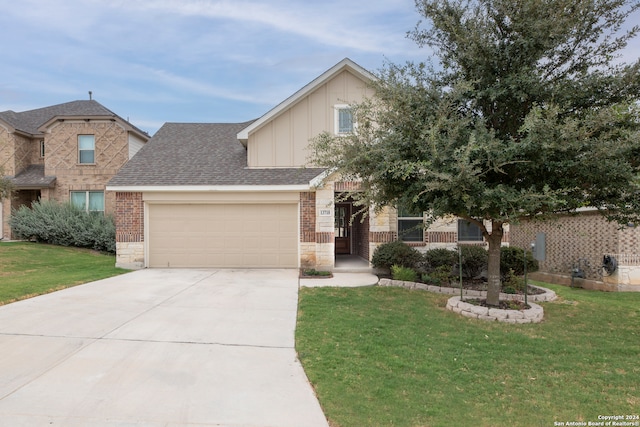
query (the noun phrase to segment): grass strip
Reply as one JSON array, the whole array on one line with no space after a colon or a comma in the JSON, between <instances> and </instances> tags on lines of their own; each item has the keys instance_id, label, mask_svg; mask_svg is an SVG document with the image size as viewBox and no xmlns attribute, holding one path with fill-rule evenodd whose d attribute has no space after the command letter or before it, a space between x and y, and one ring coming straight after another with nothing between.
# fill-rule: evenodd
<instances>
[{"instance_id":1,"label":"grass strip","mask_svg":"<svg viewBox=\"0 0 640 427\"><path fill-rule=\"evenodd\" d=\"M0 305L85 283L125 273L129 270L115 268L115 256L84 249L73 248L28 242L0 242Z\"/></svg>"},{"instance_id":2,"label":"grass strip","mask_svg":"<svg viewBox=\"0 0 640 427\"><path fill-rule=\"evenodd\" d=\"M540 324L515 325L464 318L445 309L447 296L427 292L385 287L351 288L301 288L296 343L302 364L333 427L364 426L550 426L557 423L598 421L598 415L638 414L640 406L640 366L637 362L640 354L640 293L607 293L542 284L558 293L559 300L543 304L546 319Z\"/></svg>"}]
</instances>

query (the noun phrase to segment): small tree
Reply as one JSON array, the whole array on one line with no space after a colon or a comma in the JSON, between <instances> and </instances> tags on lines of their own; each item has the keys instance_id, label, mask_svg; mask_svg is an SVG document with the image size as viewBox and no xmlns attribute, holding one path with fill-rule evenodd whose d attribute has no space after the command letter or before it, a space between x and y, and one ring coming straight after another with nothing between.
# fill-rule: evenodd
<instances>
[{"instance_id":1,"label":"small tree","mask_svg":"<svg viewBox=\"0 0 640 427\"><path fill-rule=\"evenodd\" d=\"M0 201L10 198L11 194L13 190L13 184L9 179L5 178L4 174L4 170L0 165Z\"/></svg>"},{"instance_id":2,"label":"small tree","mask_svg":"<svg viewBox=\"0 0 640 427\"><path fill-rule=\"evenodd\" d=\"M613 65L614 57L638 31L638 26L621 33L625 20L640 7L638 2L626 0L416 0L417 9L430 26L423 29L419 24L409 36L421 46L430 47L440 61L439 69L425 64L387 65L372 84L377 96L354 107L358 128L352 136L339 138L324 134L315 139L313 164L329 167L347 179L361 179L364 191L355 196L375 206L408 204L435 216L455 215L479 226L488 244L488 305L498 305L500 289L500 248L505 224L527 218L539 218L592 205L610 220L640 222L640 149L638 101L640 86L640 61L632 65Z\"/></svg>"}]
</instances>

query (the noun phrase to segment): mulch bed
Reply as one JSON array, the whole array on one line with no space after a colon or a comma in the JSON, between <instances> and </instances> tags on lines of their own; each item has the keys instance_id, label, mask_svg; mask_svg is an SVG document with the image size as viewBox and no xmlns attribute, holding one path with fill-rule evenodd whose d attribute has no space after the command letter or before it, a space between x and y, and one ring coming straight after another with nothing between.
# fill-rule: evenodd
<instances>
[{"instance_id":1,"label":"mulch bed","mask_svg":"<svg viewBox=\"0 0 640 427\"><path fill-rule=\"evenodd\" d=\"M480 306L499 309L508 310L523 310L531 308L529 305L525 305L524 302L516 300L510 300L508 301L504 300L500 300L498 306L489 306L486 299L465 299L464 302L475 305Z\"/></svg>"}]
</instances>

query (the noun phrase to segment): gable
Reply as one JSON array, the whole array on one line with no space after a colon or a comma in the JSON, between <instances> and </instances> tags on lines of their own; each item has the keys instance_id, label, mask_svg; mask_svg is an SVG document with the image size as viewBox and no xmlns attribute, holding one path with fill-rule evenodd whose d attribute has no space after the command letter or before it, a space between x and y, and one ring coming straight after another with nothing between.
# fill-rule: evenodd
<instances>
[{"instance_id":1,"label":"gable","mask_svg":"<svg viewBox=\"0 0 640 427\"><path fill-rule=\"evenodd\" d=\"M240 140L246 139L248 166L260 168L302 167L307 165L308 149L311 139L323 132L333 133L335 128L335 107L339 105L347 105L361 102L365 98L374 94L368 84L374 77L349 60L344 60L277 107L255 122L248 128L238 134Z\"/></svg>"}]
</instances>

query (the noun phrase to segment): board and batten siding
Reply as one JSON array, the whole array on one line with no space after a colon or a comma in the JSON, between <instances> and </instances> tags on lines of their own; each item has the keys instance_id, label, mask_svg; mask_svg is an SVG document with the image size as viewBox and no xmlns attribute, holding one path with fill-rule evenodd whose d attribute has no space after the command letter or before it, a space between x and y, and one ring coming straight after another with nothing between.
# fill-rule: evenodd
<instances>
[{"instance_id":1,"label":"board and batten siding","mask_svg":"<svg viewBox=\"0 0 640 427\"><path fill-rule=\"evenodd\" d=\"M250 134L248 140L248 167L298 167L307 165L308 157L308 147L312 138L325 131L333 134L334 128L334 106L361 102L366 97L371 95L372 91L363 80L346 69L274 118Z\"/></svg>"}]
</instances>

